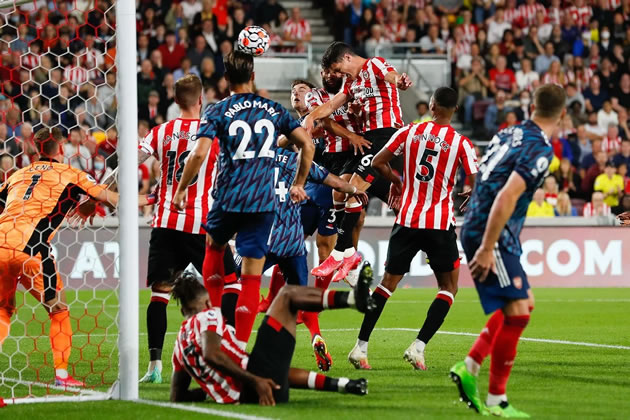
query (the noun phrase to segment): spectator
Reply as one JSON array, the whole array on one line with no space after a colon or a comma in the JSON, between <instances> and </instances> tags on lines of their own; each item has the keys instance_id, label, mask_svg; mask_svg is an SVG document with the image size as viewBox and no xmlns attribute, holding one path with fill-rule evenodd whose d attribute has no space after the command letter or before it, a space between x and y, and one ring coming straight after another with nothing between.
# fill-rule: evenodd
<instances>
[{"instance_id":1,"label":"spectator","mask_svg":"<svg viewBox=\"0 0 630 420\"><path fill-rule=\"evenodd\" d=\"M541 42L545 43L550 40L553 28L552 24L546 21L546 11L542 5L538 4L540 7L535 14L535 23L534 23L538 30L538 36Z\"/></svg>"},{"instance_id":2,"label":"spectator","mask_svg":"<svg viewBox=\"0 0 630 420\"><path fill-rule=\"evenodd\" d=\"M216 85L220 76L216 73L214 61L209 57L207 57L202 60L201 65L200 77L202 84L204 88L212 87L216 87Z\"/></svg>"},{"instance_id":3,"label":"spectator","mask_svg":"<svg viewBox=\"0 0 630 420\"><path fill-rule=\"evenodd\" d=\"M514 40L514 33L511 29L507 29L509 30L504 31L503 35L502 40L499 46L500 50L500 54L507 56L512 53L515 49Z\"/></svg>"},{"instance_id":4,"label":"spectator","mask_svg":"<svg viewBox=\"0 0 630 420\"><path fill-rule=\"evenodd\" d=\"M555 84L561 87L565 87L567 80L563 71L561 65L560 61L552 61L547 73L543 77L542 84Z\"/></svg>"},{"instance_id":5,"label":"spectator","mask_svg":"<svg viewBox=\"0 0 630 420\"><path fill-rule=\"evenodd\" d=\"M561 27L558 25L554 25L549 40L553 43L556 56L560 57L561 59L572 52L572 44L570 44L563 39Z\"/></svg>"},{"instance_id":6,"label":"spectator","mask_svg":"<svg viewBox=\"0 0 630 420\"><path fill-rule=\"evenodd\" d=\"M533 195L533 199L528 208L526 216L527 218L534 217L532 218L545 217L555 217L553 206L545 200L545 194L542 188L538 188Z\"/></svg>"},{"instance_id":7,"label":"spectator","mask_svg":"<svg viewBox=\"0 0 630 420\"><path fill-rule=\"evenodd\" d=\"M118 159L116 153L117 146L118 140L118 133L116 127L110 127L106 132L106 138L98 144L97 149L97 154L101 155L105 158L106 164L109 168L115 169L118 163Z\"/></svg>"},{"instance_id":8,"label":"spectator","mask_svg":"<svg viewBox=\"0 0 630 420\"><path fill-rule=\"evenodd\" d=\"M530 119L531 115L531 95L529 91L523 89L519 96L519 106L516 108L514 110L517 120L522 121Z\"/></svg>"},{"instance_id":9,"label":"spectator","mask_svg":"<svg viewBox=\"0 0 630 420\"><path fill-rule=\"evenodd\" d=\"M626 139L621 142L620 152L614 156L613 161L616 167L620 165L624 164L628 167L630 167L630 140Z\"/></svg>"},{"instance_id":10,"label":"spectator","mask_svg":"<svg viewBox=\"0 0 630 420\"><path fill-rule=\"evenodd\" d=\"M584 194L589 195L593 192L594 188L594 184L597 177L603 173L606 165L607 159L606 153L602 151L597 151L599 152L594 152L595 163L589 167L584 176L582 180L582 190ZM595 144L594 149L595 151Z\"/></svg>"},{"instance_id":11,"label":"spectator","mask_svg":"<svg viewBox=\"0 0 630 420\"><path fill-rule=\"evenodd\" d=\"M384 28L388 38L393 42L403 42L406 36L407 28L406 23L402 21L400 14L397 9L393 9L390 13Z\"/></svg>"},{"instance_id":12,"label":"spectator","mask_svg":"<svg viewBox=\"0 0 630 420\"><path fill-rule=\"evenodd\" d=\"M160 96L160 112L163 116L165 110L175 101L175 82L176 80L173 74L167 73L162 84L161 88L159 92Z\"/></svg>"},{"instance_id":13,"label":"spectator","mask_svg":"<svg viewBox=\"0 0 630 420\"><path fill-rule=\"evenodd\" d=\"M555 216L560 217L573 217L578 216L577 210L572 206L569 194L565 192L561 192L558 194L557 203L554 209Z\"/></svg>"},{"instance_id":14,"label":"spectator","mask_svg":"<svg viewBox=\"0 0 630 420\"><path fill-rule=\"evenodd\" d=\"M507 55L508 67L515 72L517 72L522 69L522 61L528 58L525 53L524 46L522 39L519 38L514 40L514 47L512 51ZM530 70L531 68L531 61L530 63Z\"/></svg>"},{"instance_id":15,"label":"spectator","mask_svg":"<svg viewBox=\"0 0 630 420\"><path fill-rule=\"evenodd\" d=\"M604 172L595 178L594 190L602 192L605 196L604 201L610 208L618 205L620 196L624 194L624 178L616 173L616 168L613 162L610 160L606 162Z\"/></svg>"},{"instance_id":16,"label":"spectator","mask_svg":"<svg viewBox=\"0 0 630 420\"><path fill-rule=\"evenodd\" d=\"M486 63L486 68L491 68L496 67L497 60L500 55L500 49L498 44L492 44L489 48L487 53L484 58Z\"/></svg>"},{"instance_id":17,"label":"spectator","mask_svg":"<svg viewBox=\"0 0 630 420\"><path fill-rule=\"evenodd\" d=\"M469 53L460 54L457 58L456 68L457 74L456 72L457 78L461 77L462 71L470 71L472 66L472 60L476 59L480 60L480 64L483 66L484 63L483 58L480 54L479 44L474 43L469 46Z\"/></svg>"},{"instance_id":18,"label":"spectator","mask_svg":"<svg viewBox=\"0 0 630 420\"><path fill-rule=\"evenodd\" d=\"M506 30L511 29L512 25L504 20L504 10L501 8L497 8L495 14L488 24L488 42L491 44L499 43L503 37L503 34Z\"/></svg>"},{"instance_id":19,"label":"spectator","mask_svg":"<svg viewBox=\"0 0 630 420\"><path fill-rule=\"evenodd\" d=\"M303 44L311 41L311 30L309 22L301 17L300 8L298 7L294 7L291 13L291 17L285 24L283 29L284 37L284 41L293 42L297 44L296 51L301 52L307 51L305 45Z\"/></svg>"},{"instance_id":20,"label":"spectator","mask_svg":"<svg viewBox=\"0 0 630 420\"><path fill-rule=\"evenodd\" d=\"M228 36L232 42L236 41L241 31L247 26L245 12L242 7L236 7L232 12L232 17L228 17Z\"/></svg>"},{"instance_id":21,"label":"spectator","mask_svg":"<svg viewBox=\"0 0 630 420\"><path fill-rule=\"evenodd\" d=\"M98 86L97 91L97 100L101 103L103 108L106 113L112 117L116 115L116 98L115 94L116 78L116 73L111 69L107 72L106 79L107 83Z\"/></svg>"},{"instance_id":22,"label":"spectator","mask_svg":"<svg viewBox=\"0 0 630 420\"><path fill-rule=\"evenodd\" d=\"M416 105L416 109L418 116L413 122L416 123L421 123L433 120L429 111L429 104L425 101L419 101Z\"/></svg>"},{"instance_id":23,"label":"spectator","mask_svg":"<svg viewBox=\"0 0 630 420\"><path fill-rule=\"evenodd\" d=\"M102 183L102 181L106 179L110 176L113 171L112 169L106 166L105 161L105 156L98 154L93 157L93 168L92 175L97 183Z\"/></svg>"},{"instance_id":24,"label":"spectator","mask_svg":"<svg viewBox=\"0 0 630 420\"><path fill-rule=\"evenodd\" d=\"M79 127L72 129L69 134L69 140L63 145L64 163L68 164L73 167L89 173L92 169L92 156L89 150L85 146L81 144L81 133Z\"/></svg>"},{"instance_id":25,"label":"spectator","mask_svg":"<svg viewBox=\"0 0 630 420\"><path fill-rule=\"evenodd\" d=\"M524 45L525 53L530 59L535 60L537 56L545 54L545 52L541 42L538 37L538 29L534 26L529 29L528 33L524 41Z\"/></svg>"},{"instance_id":26,"label":"spectator","mask_svg":"<svg viewBox=\"0 0 630 420\"><path fill-rule=\"evenodd\" d=\"M270 23L276 20L281 12L284 12L285 10L279 3L277 0L266 0L261 2L256 11L256 22L261 25L265 23Z\"/></svg>"},{"instance_id":27,"label":"spectator","mask_svg":"<svg viewBox=\"0 0 630 420\"><path fill-rule=\"evenodd\" d=\"M618 128L617 124L611 122L608 126L606 136L602 140L602 149L607 155L610 159L614 156L620 151L621 147L622 140L619 135Z\"/></svg>"},{"instance_id":28,"label":"spectator","mask_svg":"<svg viewBox=\"0 0 630 420\"><path fill-rule=\"evenodd\" d=\"M219 42L217 36L214 31L214 24L212 20L208 19L203 20L201 25L202 29L200 34L204 39L206 43L207 49L208 47L210 51L215 57L219 52Z\"/></svg>"},{"instance_id":29,"label":"spectator","mask_svg":"<svg viewBox=\"0 0 630 420\"><path fill-rule=\"evenodd\" d=\"M450 24L447 16L443 14L440 18L439 23L439 35L442 40L446 43L447 43L452 40L451 39L451 35Z\"/></svg>"},{"instance_id":30,"label":"spectator","mask_svg":"<svg viewBox=\"0 0 630 420\"><path fill-rule=\"evenodd\" d=\"M0 181L5 183L8 179L16 170L14 162L14 158L10 154L4 153L0 156Z\"/></svg>"},{"instance_id":31,"label":"spectator","mask_svg":"<svg viewBox=\"0 0 630 420\"><path fill-rule=\"evenodd\" d=\"M589 217L606 216L611 214L611 210L609 206L604 202L604 194L600 192L593 192L591 198L591 202L584 204L583 215L585 217Z\"/></svg>"},{"instance_id":32,"label":"spectator","mask_svg":"<svg viewBox=\"0 0 630 420\"><path fill-rule=\"evenodd\" d=\"M618 112L619 125L618 126L619 132L622 139L630 139L630 128L628 125L628 114L625 108L621 107Z\"/></svg>"},{"instance_id":33,"label":"spectator","mask_svg":"<svg viewBox=\"0 0 630 420\"><path fill-rule=\"evenodd\" d=\"M188 50L187 57L190 59L192 68L200 68L202 60L208 57L212 58L213 54L207 46L205 38L201 35L197 35L194 39L194 45Z\"/></svg>"},{"instance_id":34,"label":"spectator","mask_svg":"<svg viewBox=\"0 0 630 420\"><path fill-rule=\"evenodd\" d=\"M165 43L159 46L157 50L161 53L162 59L162 63L163 67L171 72L178 68L181 62L186 55L186 49L181 45L177 43L176 37L174 32L168 31L165 36ZM192 0L187 0L184 4L189 4L187 3Z\"/></svg>"},{"instance_id":35,"label":"spectator","mask_svg":"<svg viewBox=\"0 0 630 420\"><path fill-rule=\"evenodd\" d=\"M7 153L14 157L18 156L21 150L19 146L16 141L15 137L8 137L8 129L5 123L0 122L0 153Z\"/></svg>"},{"instance_id":36,"label":"spectator","mask_svg":"<svg viewBox=\"0 0 630 420\"><path fill-rule=\"evenodd\" d=\"M376 55L376 47L388 47L391 45L391 41L383 35L383 27L379 24L374 24L370 31L370 37L366 40L365 45L366 52L368 56L372 56Z\"/></svg>"},{"instance_id":37,"label":"spectator","mask_svg":"<svg viewBox=\"0 0 630 420\"><path fill-rule=\"evenodd\" d=\"M426 19L426 15L423 9L418 8L415 13L414 17L408 26L408 29L414 29L416 32L416 40L420 39L427 34L429 25L428 21ZM467 30L465 28L464 35L469 37ZM471 41L467 38L470 43L475 42L475 38Z\"/></svg>"},{"instance_id":38,"label":"spectator","mask_svg":"<svg viewBox=\"0 0 630 420\"><path fill-rule=\"evenodd\" d=\"M199 77L199 72L197 68L193 66L190 58L184 57L181 62L179 68L173 72L173 79L178 80L184 76L189 74L193 74Z\"/></svg>"},{"instance_id":39,"label":"spectator","mask_svg":"<svg viewBox=\"0 0 630 420\"><path fill-rule=\"evenodd\" d=\"M532 70L532 64L530 59L524 58L521 62L521 69L517 71L515 76L518 90L521 91L525 90L532 91L538 86L539 82L539 74Z\"/></svg>"},{"instance_id":40,"label":"spectator","mask_svg":"<svg viewBox=\"0 0 630 420\"><path fill-rule=\"evenodd\" d=\"M581 112L585 112L585 100L581 92L578 91L576 86L574 82L569 82L566 86L566 93L567 99L566 103L569 107L573 102L577 101L579 103ZM575 122L574 125L578 125Z\"/></svg>"},{"instance_id":41,"label":"spectator","mask_svg":"<svg viewBox=\"0 0 630 420\"><path fill-rule=\"evenodd\" d=\"M148 121L151 128L164 122L164 114L160 106L160 97L158 91L153 90L149 94L147 106L139 107L138 118Z\"/></svg>"},{"instance_id":42,"label":"spectator","mask_svg":"<svg viewBox=\"0 0 630 420\"><path fill-rule=\"evenodd\" d=\"M560 193L567 193L572 198L581 198L581 193L579 189L581 182L579 175L574 169L569 159L563 158L558 169L554 174Z\"/></svg>"},{"instance_id":43,"label":"spectator","mask_svg":"<svg viewBox=\"0 0 630 420\"><path fill-rule=\"evenodd\" d=\"M588 169L596 162L595 157L596 154L602 151L601 143L601 139L593 139L590 141L591 149L591 153L589 154L583 155L581 162L580 167L586 170Z\"/></svg>"},{"instance_id":44,"label":"spectator","mask_svg":"<svg viewBox=\"0 0 630 420\"><path fill-rule=\"evenodd\" d=\"M552 62L557 61L559 62L559 58L554 55L554 45L551 41L547 41L544 45L544 54L538 55L535 62L535 69L538 74L541 75L546 72L547 72Z\"/></svg>"},{"instance_id":45,"label":"spectator","mask_svg":"<svg viewBox=\"0 0 630 420\"><path fill-rule=\"evenodd\" d=\"M183 17L186 21L187 25L192 25L196 14L202 11L202 4L197 0L184 0L179 3L181 7L181 12Z\"/></svg>"},{"instance_id":46,"label":"spectator","mask_svg":"<svg viewBox=\"0 0 630 420\"><path fill-rule=\"evenodd\" d=\"M495 98L495 102L489 105L484 116L484 126L489 137L493 136L498 130L499 125L503 123L506 115L511 110L505 106L506 96L505 91L499 90Z\"/></svg>"},{"instance_id":47,"label":"spectator","mask_svg":"<svg viewBox=\"0 0 630 420\"><path fill-rule=\"evenodd\" d=\"M147 104L149 92L158 89L158 82L153 71L153 69L151 61L146 59L141 62L140 71L137 77L138 107L141 107Z\"/></svg>"},{"instance_id":48,"label":"spectator","mask_svg":"<svg viewBox=\"0 0 630 420\"><path fill-rule=\"evenodd\" d=\"M601 89L601 85L599 77L595 74L590 80L589 87L584 91L584 95L586 108L588 112L596 112L602 108L605 102L609 97L608 92Z\"/></svg>"},{"instance_id":49,"label":"spectator","mask_svg":"<svg viewBox=\"0 0 630 420\"><path fill-rule=\"evenodd\" d=\"M618 114L613 110L611 101L606 99L603 103L602 109L598 110L597 117L598 125L605 131L611 124L617 126L619 122L618 118Z\"/></svg>"},{"instance_id":50,"label":"spectator","mask_svg":"<svg viewBox=\"0 0 630 420\"><path fill-rule=\"evenodd\" d=\"M464 9L462 13L462 17L463 21L459 26L462 30L464 35L464 40L470 44L476 43L477 37L477 28L472 22L472 12L468 9Z\"/></svg>"},{"instance_id":51,"label":"spectator","mask_svg":"<svg viewBox=\"0 0 630 420\"><path fill-rule=\"evenodd\" d=\"M606 129L601 128L597 121L597 112L590 112L588 115L588 119L585 127L588 134L591 139L602 139L606 133Z\"/></svg>"},{"instance_id":52,"label":"spectator","mask_svg":"<svg viewBox=\"0 0 630 420\"><path fill-rule=\"evenodd\" d=\"M514 95L518 90L514 73L512 70L506 68L507 62L505 56L498 56L495 68L490 69L489 73L490 87L491 94L497 95L497 91L503 91L510 96Z\"/></svg>"},{"instance_id":53,"label":"spectator","mask_svg":"<svg viewBox=\"0 0 630 420\"><path fill-rule=\"evenodd\" d=\"M580 162L582 158L592 153L591 141L589 138L584 124L579 124L576 129L576 142L580 152L577 162ZM576 163L574 163L575 166L580 166ZM575 158L575 152L574 155Z\"/></svg>"},{"instance_id":54,"label":"spectator","mask_svg":"<svg viewBox=\"0 0 630 420\"><path fill-rule=\"evenodd\" d=\"M489 80L486 78L482 63L480 58L476 57L471 61L471 71L466 73L459 81L459 106L464 108L464 122L467 127L471 127L473 120L473 107L475 102L487 97L487 89L490 84Z\"/></svg>"},{"instance_id":55,"label":"spectator","mask_svg":"<svg viewBox=\"0 0 630 420\"><path fill-rule=\"evenodd\" d=\"M550 204L555 207L557 203L559 190L559 186L557 180L553 175L548 175L544 181L543 188L545 195L545 200Z\"/></svg>"},{"instance_id":56,"label":"spectator","mask_svg":"<svg viewBox=\"0 0 630 420\"><path fill-rule=\"evenodd\" d=\"M433 53L442 54L446 51L446 46L443 40L439 36L439 29L437 25L431 25L428 30L427 35L426 35L420 39L420 47L423 53Z\"/></svg>"},{"instance_id":57,"label":"spectator","mask_svg":"<svg viewBox=\"0 0 630 420\"><path fill-rule=\"evenodd\" d=\"M360 21L354 32L353 43L350 45L359 45L363 43L365 39L369 38L370 32L370 28L374 25L380 23L375 19L373 9L369 8L364 8Z\"/></svg>"},{"instance_id":58,"label":"spectator","mask_svg":"<svg viewBox=\"0 0 630 420\"><path fill-rule=\"evenodd\" d=\"M626 193L622 198L620 201L620 205L612 209L613 214L618 215L622 213L630 211L630 194Z\"/></svg>"},{"instance_id":59,"label":"spectator","mask_svg":"<svg viewBox=\"0 0 630 420\"><path fill-rule=\"evenodd\" d=\"M619 86L615 89L611 95L611 99L613 107L618 113L622 107L627 111L630 110L630 73L623 73L619 80Z\"/></svg>"},{"instance_id":60,"label":"spectator","mask_svg":"<svg viewBox=\"0 0 630 420\"><path fill-rule=\"evenodd\" d=\"M477 40L476 42L479 46L481 56L485 56L488 52L490 45L487 39L487 33L484 28L479 28L477 34Z\"/></svg>"}]
</instances>

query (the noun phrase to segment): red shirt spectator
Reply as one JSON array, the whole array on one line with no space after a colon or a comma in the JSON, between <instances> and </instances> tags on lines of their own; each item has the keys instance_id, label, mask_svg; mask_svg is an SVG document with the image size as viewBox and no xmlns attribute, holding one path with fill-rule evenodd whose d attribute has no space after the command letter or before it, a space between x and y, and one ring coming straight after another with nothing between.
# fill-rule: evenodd
<instances>
[{"instance_id":1,"label":"red shirt spectator","mask_svg":"<svg viewBox=\"0 0 630 420\"><path fill-rule=\"evenodd\" d=\"M489 73L489 77L491 85L490 89L496 94L496 90L502 90L509 94L515 94L517 89L515 74L511 69L506 68L507 62L505 56L499 56L497 59L497 63L495 68L490 69Z\"/></svg>"},{"instance_id":2,"label":"red shirt spectator","mask_svg":"<svg viewBox=\"0 0 630 420\"><path fill-rule=\"evenodd\" d=\"M180 67L180 63L187 54L185 47L177 43L175 35L173 32L167 32L165 39L165 43L159 46L158 49L162 55L162 63L165 68L172 71Z\"/></svg>"},{"instance_id":3,"label":"red shirt spectator","mask_svg":"<svg viewBox=\"0 0 630 420\"><path fill-rule=\"evenodd\" d=\"M588 27L590 20L592 16L592 10L591 6L587 5L585 0L575 0L574 5L568 8L567 12L572 16L576 26L580 28Z\"/></svg>"}]
</instances>

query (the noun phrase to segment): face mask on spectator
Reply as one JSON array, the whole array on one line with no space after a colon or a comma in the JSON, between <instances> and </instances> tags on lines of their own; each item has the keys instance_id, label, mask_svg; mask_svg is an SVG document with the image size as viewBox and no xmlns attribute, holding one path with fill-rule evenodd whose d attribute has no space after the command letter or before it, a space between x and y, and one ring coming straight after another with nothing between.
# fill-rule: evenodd
<instances>
[{"instance_id":1,"label":"face mask on spectator","mask_svg":"<svg viewBox=\"0 0 630 420\"><path fill-rule=\"evenodd\" d=\"M602 38L602 39L606 40L610 38L610 33L608 32L602 32L601 36Z\"/></svg>"},{"instance_id":2,"label":"face mask on spectator","mask_svg":"<svg viewBox=\"0 0 630 420\"><path fill-rule=\"evenodd\" d=\"M98 162L94 162L94 169L97 171L101 171L103 170L105 166L104 162L100 162L96 161Z\"/></svg>"},{"instance_id":3,"label":"face mask on spectator","mask_svg":"<svg viewBox=\"0 0 630 420\"><path fill-rule=\"evenodd\" d=\"M520 99L520 101L523 106L527 106L531 103L531 99L528 97L524 97Z\"/></svg>"}]
</instances>

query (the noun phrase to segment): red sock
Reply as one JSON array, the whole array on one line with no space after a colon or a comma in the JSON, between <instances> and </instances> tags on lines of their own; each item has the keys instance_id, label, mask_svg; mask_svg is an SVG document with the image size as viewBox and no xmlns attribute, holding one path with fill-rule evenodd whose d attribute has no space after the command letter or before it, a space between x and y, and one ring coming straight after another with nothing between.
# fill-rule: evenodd
<instances>
[{"instance_id":1,"label":"red sock","mask_svg":"<svg viewBox=\"0 0 630 420\"><path fill-rule=\"evenodd\" d=\"M273 266L273 270L270 282L268 294L266 299L271 303L277 295L280 289L284 286L285 282L283 274L278 265Z\"/></svg>"},{"instance_id":2,"label":"red sock","mask_svg":"<svg viewBox=\"0 0 630 420\"><path fill-rule=\"evenodd\" d=\"M504 315L502 310L497 310L489 319L475 342L468 355L470 357L481 365L491 351L493 342L497 332L504 321Z\"/></svg>"},{"instance_id":3,"label":"red sock","mask_svg":"<svg viewBox=\"0 0 630 420\"><path fill-rule=\"evenodd\" d=\"M315 281L314 286L323 290L327 289L332 281L333 276L334 278L334 273L333 273L328 276L324 277L315 277ZM324 261L325 260L320 260L319 265L321 265Z\"/></svg>"},{"instance_id":4,"label":"red sock","mask_svg":"<svg viewBox=\"0 0 630 420\"><path fill-rule=\"evenodd\" d=\"M300 311L302 319L304 324L308 329L311 334L312 339L316 335L321 335L319 323L318 318L318 312Z\"/></svg>"},{"instance_id":5,"label":"red sock","mask_svg":"<svg viewBox=\"0 0 630 420\"><path fill-rule=\"evenodd\" d=\"M249 339L254 322L257 314L257 310L259 302L259 298L261 279L261 275L241 275L241 282L242 288L238 299L235 314L235 335L238 340L246 343Z\"/></svg>"},{"instance_id":6,"label":"red sock","mask_svg":"<svg viewBox=\"0 0 630 420\"><path fill-rule=\"evenodd\" d=\"M220 307L224 285L224 256L225 250L213 247L207 245L202 269L202 273L204 281L204 285L209 294L211 305L214 307Z\"/></svg>"},{"instance_id":7,"label":"red sock","mask_svg":"<svg viewBox=\"0 0 630 420\"><path fill-rule=\"evenodd\" d=\"M498 331L492 347L492 352L489 383L489 393L496 395L502 395L506 393L506 386L514 361L517 351L517 347L519 339L530 319L530 315L523 315L521 316L511 316L505 317L504 323Z\"/></svg>"}]
</instances>

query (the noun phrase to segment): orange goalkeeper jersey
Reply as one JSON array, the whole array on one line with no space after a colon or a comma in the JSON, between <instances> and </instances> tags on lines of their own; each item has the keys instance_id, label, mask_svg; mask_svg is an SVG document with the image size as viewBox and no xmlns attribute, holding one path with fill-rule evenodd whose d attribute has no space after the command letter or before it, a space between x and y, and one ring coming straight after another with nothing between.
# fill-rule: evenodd
<instances>
[{"instance_id":1,"label":"orange goalkeeper jersey","mask_svg":"<svg viewBox=\"0 0 630 420\"><path fill-rule=\"evenodd\" d=\"M69 210L77 203L80 194L87 194L95 198L105 187L97 184L90 175L69 165L52 161L38 161L15 172L0 188L0 204L4 209L0 216L0 247L12 249L32 255L40 254L44 257L48 252L50 242Z\"/></svg>"}]
</instances>

